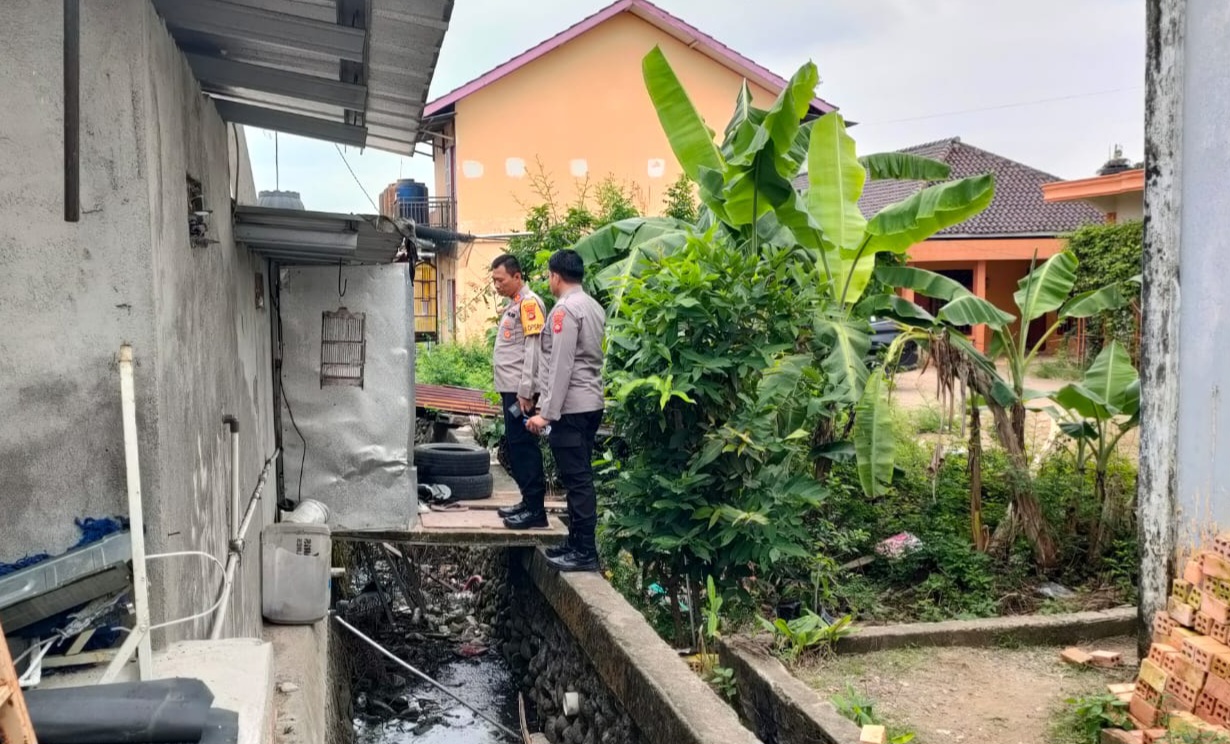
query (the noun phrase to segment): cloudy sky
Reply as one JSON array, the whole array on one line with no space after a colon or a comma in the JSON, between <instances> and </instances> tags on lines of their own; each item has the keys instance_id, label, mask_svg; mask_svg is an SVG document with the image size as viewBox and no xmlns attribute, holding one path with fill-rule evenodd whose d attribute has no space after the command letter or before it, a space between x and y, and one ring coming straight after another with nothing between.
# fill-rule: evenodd
<instances>
[{"instance_id":1,"label":"cloudy sky","mask_svg":"<svg viewBox=\"0 0 1230 744\"><path fill-rule=\"evenodd\" d=\"M817 94L840 107L847 118L860 123L852 132L862 152L893 149L952 136L1065 178L1091 176L1118 143L1132 160L1143 158L1145 4L1139 0L761 0L656 0L656 4L786 78L809 58L817 64L823 80ZM607 0L457 0L430 96L442 95L607 5ZM300 191L307 209L344 212L372 212L373 207L331 144L279 135L276 177L273 134L249 129L257 189L283 188ZM430 159L345 149L347 159L371 196L400 176L432 182Z\"/></svg>"}]
</instances>

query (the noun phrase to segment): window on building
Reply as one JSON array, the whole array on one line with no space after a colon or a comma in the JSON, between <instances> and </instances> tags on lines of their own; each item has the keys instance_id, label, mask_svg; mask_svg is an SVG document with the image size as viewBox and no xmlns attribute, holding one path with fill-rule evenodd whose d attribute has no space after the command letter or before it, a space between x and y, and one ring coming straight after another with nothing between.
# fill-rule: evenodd
<instances>
[{"instance_id":1,"label":"window on building","mask_svg":"<svg viewBox=\"0 0 1230 744\"><path fill-rule=\"evenodd\" d=\"M437 268L432 262L424 260L416 264L414 274L414 314L416 341L437 341L439 336L438 279Z\"/></svg>"},{"instance_id":2,"label":"window on building","mask_svg":"<svg viewBox=\"0 0 1230 744\"><path fill-rule=\"evenodd\" d=\"M335 311L322 312L321 357L320 376L322 388L326 386L364 386L365 346L365 313L352 313L343 307Z\"/></svg>"}]
</instances>

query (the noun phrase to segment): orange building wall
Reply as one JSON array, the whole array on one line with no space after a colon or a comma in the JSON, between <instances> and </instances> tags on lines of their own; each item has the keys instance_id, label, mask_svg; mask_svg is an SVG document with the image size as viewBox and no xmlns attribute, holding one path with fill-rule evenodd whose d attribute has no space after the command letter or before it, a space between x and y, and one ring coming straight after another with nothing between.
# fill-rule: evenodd
<instances>
[{"instance_id":1,"label":"orange building wall","mask_svg":"<svg viewBox=\"0 0 1230 744\"><path fill-rule=\"evenodd\" d=\"M554 184L561 204L575 201L586 176L573 174L583 161L591 188L610 175L636 190L639 209L652 215L659 212L666 189L680 172L644 86L640 60L656 45L660 45L707 124L720 135L732 113L742 77L631 14L622 14L456 103L456 191L460 230L477 234L508 233L523 229L526 206L541 203L530 182L540 162ZM502 246L487 242L465 248L457 269L459 290L467 309L458 319L460 337L481 335L495 311L495 302L472 302L489 281L487 268ZM757 106L767 108L777 95L753 84L751 93ZM444 195L443 157L437 157L436 193ZM510 158L524 163L525 175L509 175Z\"/></svg>"}]
</instances>

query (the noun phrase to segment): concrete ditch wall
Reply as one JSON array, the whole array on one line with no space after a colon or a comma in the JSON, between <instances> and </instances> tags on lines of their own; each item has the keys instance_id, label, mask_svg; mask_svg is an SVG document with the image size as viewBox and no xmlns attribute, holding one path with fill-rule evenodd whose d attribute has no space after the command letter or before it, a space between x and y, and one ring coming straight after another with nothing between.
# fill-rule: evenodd
<instances>
[{"instance_id":1,"label":"concrete ditch wall","mask_svg":"<svg viewBox=\"0 0 1230 744\"><path fill-rule=\"evenodd\" d=\"M537 710L539 727L553 744L651 744L614 696L606 689L596 668L525 572L514 570L505 585L509 591L508 600L497 616L497 631L503 639L500 651L519 680L519 685ZM576 692L580 697L580 711L571 717L564 710L565 693Z\"/></svg>"},{"instance_id":2,"label":"concrete ditch wall","mask_svg":"<svg viewBox=\"0 0 1230 744\"><path fill-rule=\"evenodd\" d=\"M733 669L739 692L738 701L742 715L765 744L860 744L860 727L839 714L833 705L793 675L755 640L739 637L722 640L719 650L722 665Z\"/></svg>"},{"instance_id":3,"label":"concrete ditch wall","mask_svg":"<svg viewBox=\"0 0 1230 744\"><path fill-rule=\"evenodd\" d=\"M760 744L755 735L742 725L734 709L721 700L651 628L645 619L601 575L593 573L562 574L549 567L542 553L520 551L510 564L511 584L516 585L518 570L526 574L521 585L534 587L558 621L541 635L548 641L560 638L560 631L574 646L550 650L567 660L555 672L557 680L571 668L590 667L618 705L613 708L635 722L631 729L620 729L620 715L609 721L600 703L591 715L591 724L607 726L600 737L575 741L568 738L552 739L553 744L625 741L607 737L607 731L629 731L644 737L630 741L665 742L672 744ZM579 649L587 665L579 663L569 649ZM532 661L534 648L531 643L528 655ZM514 613L523 608L513 605Z\"/></svg>"}]
</instances>

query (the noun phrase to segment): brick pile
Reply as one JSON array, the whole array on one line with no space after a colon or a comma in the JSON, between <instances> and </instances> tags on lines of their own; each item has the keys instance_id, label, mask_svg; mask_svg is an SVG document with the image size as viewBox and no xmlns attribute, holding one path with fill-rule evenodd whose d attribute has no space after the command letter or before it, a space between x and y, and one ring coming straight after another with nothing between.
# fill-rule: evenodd
<instances>
[{"instance_id":1,"label":"brick pile","mask_svg":"<svg viewBox=\"0 0 1230 744\"><path fill-rule=\"evenodd\" d=\"M1203 551L1186 563L1182 577L1174 580L1166 611L1157 613L1154 618L1152 644L1147 658L1142 661L1136 681L1130 692L1122 686L1111 691L1127 701L1135 731L1105 730L1102 741L1127 744L1183 744L1189 741L1230 743L1230 537L1229 533L1216 539L1212 550Z\"/></svg>"}]
</instances>

